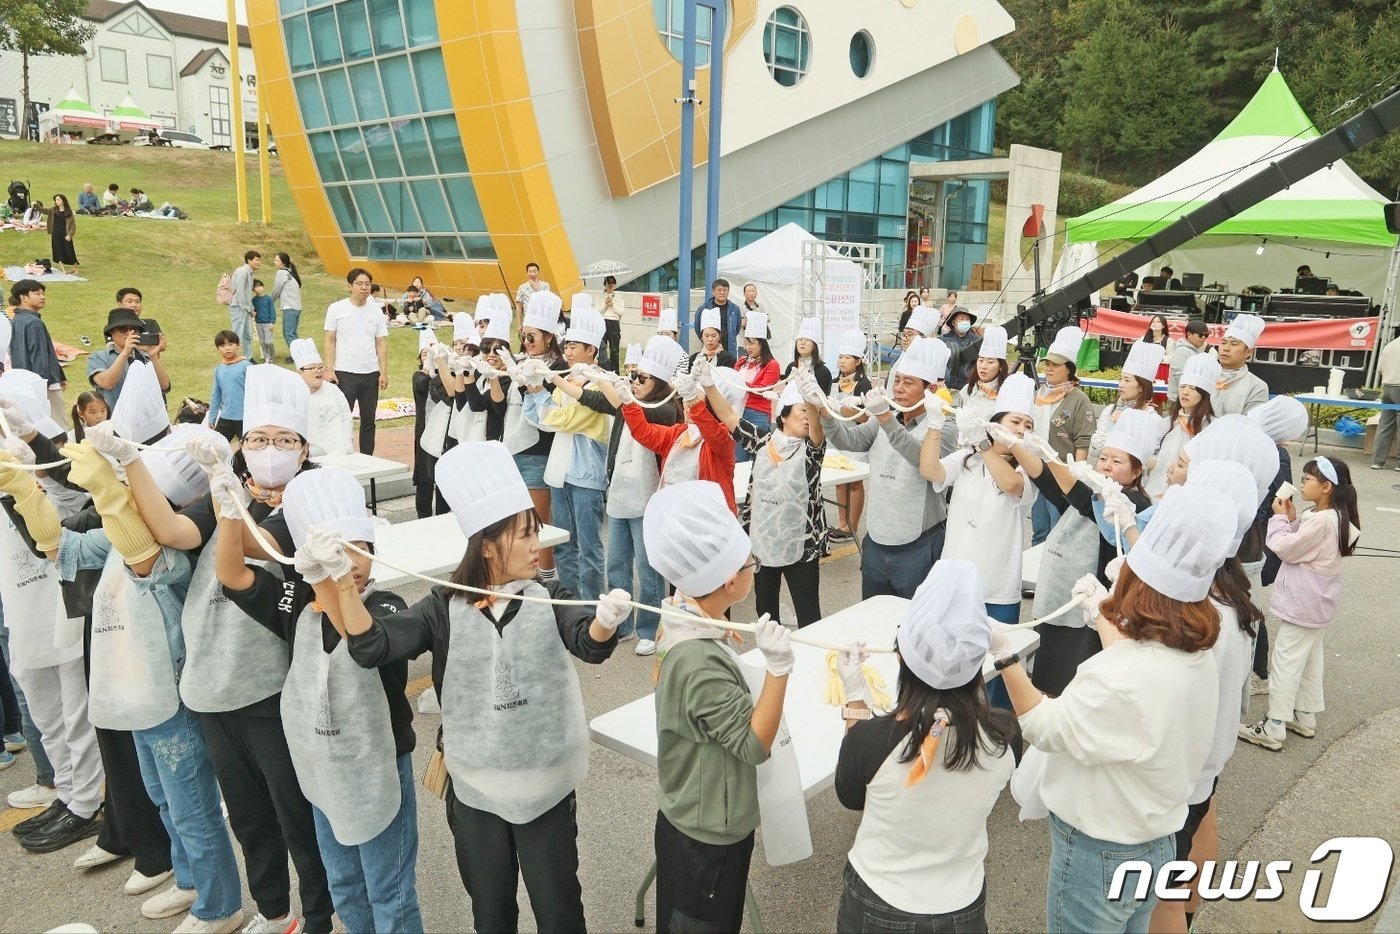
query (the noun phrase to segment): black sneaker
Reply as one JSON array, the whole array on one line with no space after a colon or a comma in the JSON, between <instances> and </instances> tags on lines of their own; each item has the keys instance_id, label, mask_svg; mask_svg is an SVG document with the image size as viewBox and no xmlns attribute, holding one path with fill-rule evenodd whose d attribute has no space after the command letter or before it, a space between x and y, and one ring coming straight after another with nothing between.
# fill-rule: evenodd
<instances>
[{"instance_id":1,"label":"black sneaker","mask_svg":"<svg viewBox=\"0 0 1400 934\"><path fill-rule=\"evenodd\" d=\"M96 836L101 828L101 821L97 814L85 819L74 814L66 809L62 815L37 831L20 838L21 846L29 852L38 853L49 853L62 849L88 837Z\"/></svg>"},{"instance_id":2,"label":"black sneaker","mask_svg":"<svg viewBox=\"0 0 1400 934\"><path fill-rule=\"evenodd\" d=\"M63 815L69 813L66 805L63 801L55 799L46 809L39 814L18 823L12 830L13 835L22 840L26 837L40 830Z\"/></svg>"}]
</instances>

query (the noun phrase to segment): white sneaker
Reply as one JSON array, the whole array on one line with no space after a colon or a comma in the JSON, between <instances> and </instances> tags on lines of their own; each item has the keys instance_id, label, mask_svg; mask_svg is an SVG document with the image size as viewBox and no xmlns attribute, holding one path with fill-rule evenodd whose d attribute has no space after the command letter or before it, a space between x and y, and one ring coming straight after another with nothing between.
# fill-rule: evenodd
<instances>
[{"instance_id":1,"label":"white sneaker","mask_svg":"<svg viewBox=\"0 0 1400 934\"><path fill-rule=\"evenodd\" d=\"M6 800L9 806L16 809L28 809L45 808L57 798L56 790L48 786L36 784L8 795Z\"/></svg>"},{"instance_id":2,"label":"white sneaker","mask_svg":"<svg viewBox=\"0 0 1400 934\"><path fill-rule=\"evenodd\" d=\"M1282 749L1286 733L1283 725L1266 718L1253 725L1241 725L1238 732L1238 737L1250 743L1272 751L1278 751Z\"/></svg>"},{"instance_id":3,"label":"white sneaker","mask_svg":"<svg viewBox=\"0 0 1400 934\"><path fill-rule=\"evenodd\" d=\"M650 656L655 654L657 647L655 640L641 639L637 644L634 651L637 656Z\"/></svg>"},{"instance_id":4,"label":"white sneaker","mask_svg":"<svg viewBox=\"0 0 1400 934\"><path fill-rule=\"evenodd\" d=\"M301 934L303 927L302 920L298 917L290 914L279 919L268 919L258 911L242 930L243 934Z\"/></svg>"},{"instance_id":5,"label":"white sneaker","mask_svg":"<svg viewBox=\"0 0 1400 934\"><path fill-rule=\"evenodd\" d=\"M175 930L173 934L232 934L239 931L243 924L244 912L240 909L234 913L221 919L205 920L196 918L193 914L189 914Z\"/></svg>"},{"instance_id":6,"label":"white sneaker","mask_svg":"<svg viewBox=\"0 0 1400 934\"><path fill-rule=\"evenodd\" d=\"M134 869L123 888L127 895L139 895L151 891L172 878L174 870L168 870L155 876L147 876Z\"/></svg>"},{"instance_id":7,"label":"white sneaker","mask_svg":"<svg viewBox=\"0 0 1400 934\"><path fill-rule=\"evenodd\" d=\"M1305 738L1313 738L1316 734L1316 714L1309 712L1295 711L1293 718L1285 724L1287 730Z\"/></svg>"},{"instance_id":8,"label":"white sneaker","mask_svg":"<svg viewBox=\"0 0 1400 934\"><path fill-rule=\"evenodd\" d=\"M1251 673L1250 678L1250 696L1269 695L1269 680L1260 678L1255 674Z\"/></svg>"},{"instance_id":9,"label":"white sneaker","mask_svg":"<svg viewBox=\"0 0 1400 934\"><path fill-rule=\"evenodd\" d=\"M196 900L196 892L192 889L184 890L173 884L167 889L145 900L142 905L141 912L144 917L155 920L171 917L188 911Z\"/></svg>"},{"instance_id":10,"label":"white sneaker","mask_svg":"<svg viewBox=\"0 0 1400 934\"><path fill-rule=\"evenodd\" d=\"M94 868L127 858L107 851L98 845L94 845L75 861L74 869L83 870Z\"/></svg>"}]
</instances>

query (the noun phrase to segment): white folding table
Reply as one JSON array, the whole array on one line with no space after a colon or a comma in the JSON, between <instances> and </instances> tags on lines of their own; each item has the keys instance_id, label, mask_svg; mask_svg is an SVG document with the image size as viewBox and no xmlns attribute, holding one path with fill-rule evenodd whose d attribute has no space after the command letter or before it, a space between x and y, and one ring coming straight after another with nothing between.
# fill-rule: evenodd
<instances>
[{"instance_id":1,"label":"white folding table","mask_svg":"<svg viewBox=\"0 0 1400 934\"><path fill-rule=\"evenodd\" d=\"M377 481L382 479L389 480L410 479L412 475L411 470L400 462L359 453L350 453L341 455L330 455L314 458L318 465L338 468L350 473L362 485L367 485L370 493L370 508L372 513L377 515Z\"/></svg>"},{"instance_id":2,"label":"white folding table","mask_svg":"<svg viewBox=\"0 0 1400 934\"><path fill-rule=\"evenodd\" d=\"M824 492L831 492L838 486L843 484L863 481L869 479L870 469L867 463L853 461L851 469L823 466L821 474L821 484ZM742 504L746 501L750 480L751 462L742 462L735 465L734 484L736 503Z\"/></svg>"},{"instance_id":3,"label":"white folding table","mask_svg":"<svg viewBox=\"0 0 1400 934\"><path fill-rule=\"evenodd\" d=\"M442 577L457 567L468 543L454 515L447 513L441 515L394 524L380 531L377 536L376 555L398 566L429 576ZM387 567L376 560L373 571L373 578L378 586L388 589L417 581L413 577ZM552 547L569 541L569 532L545 524L540 530L540 547Z\"/></svg>"}]
</instances>

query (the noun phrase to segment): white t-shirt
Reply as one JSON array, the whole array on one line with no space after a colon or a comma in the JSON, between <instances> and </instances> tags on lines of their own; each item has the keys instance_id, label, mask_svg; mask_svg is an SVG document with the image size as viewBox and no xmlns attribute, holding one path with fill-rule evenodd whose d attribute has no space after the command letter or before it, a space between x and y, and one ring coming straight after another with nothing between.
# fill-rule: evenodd
<instances>
[{"instance_id":1,"label":"white t-shirt","mask_svg":"<svg viewBox=\"0 0 1400 934\"><path fill-rule=\"evenodd\" d=\"M1209 652L1215 658L1218 680L1218 707L1209 754L1187 804L1197 804L1209 798L1214 781L1222 772L1237 746L1238 728L1247 712L1248 702L1247 685L1253 664L1254 638L1241 629L1234 609L1211 598L1211 602L1220 615L1220 634Z\"/></svg>"},{"instance_id":2,"label":"white t-shirt","mask_svg":"<svg viewBox=\"0 0 1400 934\"><path fill-rule=\"evenodd\" d=\"M1035 485L1017 468L1024 481L1021 497L1012 497L1003 492L989 473L981 456L964 447L940 459L946 474L944 483L932 485L938 491L954 487L948 508L943 556L973 562L978 569L985 602L991 604L1017 604L1021 602L1024 522L1037 495Z\"/></svg>"},{"instance_id":3,"label":"white t-shirt","mask_svg":"<svg viewBox=\"0 0 1400 934\"><path fill-rule=\"evenodd\" d=\"M356 306L347 298L332 303L327 309L324 330L335 333L335 370L344 372L362 374L380 372L375 342L377 338L387 338L387 322L380 308L372 300L361 306Z\"/></svg>"}]
</instances>

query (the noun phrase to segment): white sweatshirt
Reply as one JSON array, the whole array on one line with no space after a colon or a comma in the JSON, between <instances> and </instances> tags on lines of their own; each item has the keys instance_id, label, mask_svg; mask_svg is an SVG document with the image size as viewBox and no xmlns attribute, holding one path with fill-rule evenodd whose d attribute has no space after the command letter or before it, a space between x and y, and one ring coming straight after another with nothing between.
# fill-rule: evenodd
<instances>
[{"instance_id":1,"label":"white sweatshirt","mask_svg":"<svg viewBox=\"0 0 1400 934\"><path fill-rule=\"evenodd\" d=\"M308 437L311 457L341 455L350 453L353 449L351 440L352 416L349 405L342 391L333 383L325 381L316 392L311 393L308 411Z\"/></svg>"}]
</instances>

